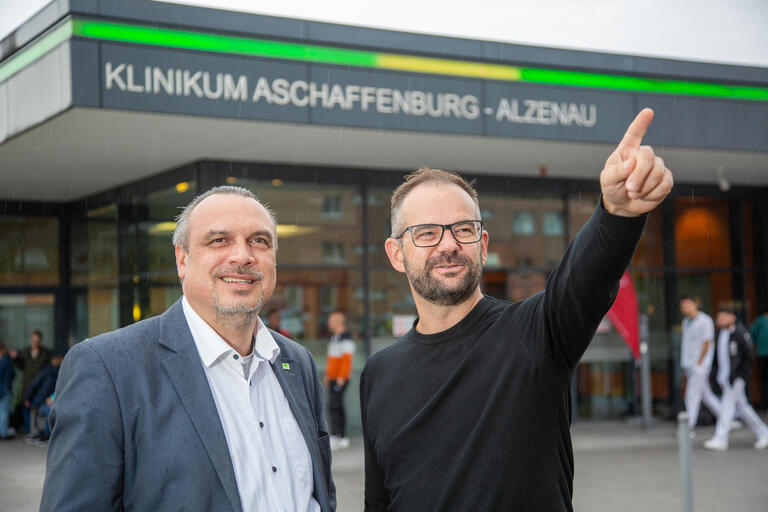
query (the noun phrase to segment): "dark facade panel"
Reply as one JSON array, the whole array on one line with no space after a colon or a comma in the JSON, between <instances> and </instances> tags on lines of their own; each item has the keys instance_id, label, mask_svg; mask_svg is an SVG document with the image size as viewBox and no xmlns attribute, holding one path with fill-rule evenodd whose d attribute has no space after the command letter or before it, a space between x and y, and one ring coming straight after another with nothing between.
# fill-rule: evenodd
<instances>
[{"instance_id":1,"label":"dark facade panel","mask_svg":"<svg viewBox=\"0 0 768 512\"><path fill-rule=\"evenodd\" d=\"M759 84L768 83L768 68L732 65L721 65L699 62L643 57L634 57L634 63L635 71L640 74L660 76L665 76L695 80L714 80L728 83L739 82Z\"/></svg>"},{"instance_id":2,"label":"dark facade panel","mask_svg":"<svg viewBox=\"0 0 768 512\"><path fill-rule=\"evenodd\" d=\"M664 122L654 123L654 131L649 133L645 143L671 146L754 151L768 151L768 103L748 103L724 100L712 100L700 98L674 97L640 94L638 98L640 106L654 107L656 118Z\"/></svg>"},{"instance_id":3,"label":"dark facade panel","mask_svg":"<svg viewBox=\"0 0 768 512\"><path fill-rule=\"evenodd\" d=\"M633 94L625 93L584 90L560 87L510 84L489 81L485 86L487 135L496 136L601 142L613 142L624 130L635 114Z\"/></svg>"},{"instance_id":4,"label":"dark facade panel","mask_svg":"<svg viewBox=\"0 0 768 512\"><path fill-rule=\"evenodd\" d=\"M99 58L99 43L91 41L71 40L69 44L71 49L72 83L72 106L95 107L100 107L100 76L101 68Z\"/></svg>"}]
</instances>

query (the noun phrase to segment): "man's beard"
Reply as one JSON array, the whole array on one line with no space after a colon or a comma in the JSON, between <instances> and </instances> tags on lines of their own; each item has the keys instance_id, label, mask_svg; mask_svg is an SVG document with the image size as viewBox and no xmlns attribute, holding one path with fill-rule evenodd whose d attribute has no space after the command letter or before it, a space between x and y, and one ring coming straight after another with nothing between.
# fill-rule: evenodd
<instances>
[{"instance_id":1,"label":"man's beard","mask_svg":"<svg viewBox=\"0 0 768 512\"><path fill-rule=\"evenodd\" d=\"M213 304L217 320L234 328L242 328L248 326L255 320L263 305L264 299L263 290L259 290L258 301L254 304L246 304L222 305L215 287L214 288ZM218 269L214 274L214 279L217 280L226 275L233 274L244 276L256 281L262 281L265 275L258 270L250 269L246 267L237 266L228 268Z\"/></svg>"},{"instance_id":2,"label":"man's beard","mask_svg":"<svg viewBox=\"0 0 768 512\"><path fill-rule=\"evenodd\" d=\"M454 252L455 253L443 253L426 261L423 270L409 268L408 261L404 260L406 274L415 292L428 301L434 304L444 306L451 306L459 304L468 299L479 285L482 273L482 265L468 257ZM447 286L438 279L430 275L430 270L436 266L446 264L460 264L466 267L467 271L459 283L453 288Z\"/></svg>"}]
</instances>

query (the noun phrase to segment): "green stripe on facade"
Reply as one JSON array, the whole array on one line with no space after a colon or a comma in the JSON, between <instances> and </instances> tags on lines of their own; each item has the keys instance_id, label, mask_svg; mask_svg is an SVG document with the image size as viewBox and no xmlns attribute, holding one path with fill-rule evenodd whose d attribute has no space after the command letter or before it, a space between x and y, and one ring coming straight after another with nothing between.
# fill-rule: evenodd
<instances>
[{"instance_id":1,"label":"green stripe on facade","mask_svg":"<svg viewBox=\"0 0 768 512\"><path fill-rule=\"evenodd\" d=\"M646 78L633 76L537 68L516 68L512 66L494 65L495 70L484 77L482 65L487 63L393 54L269 40L174 29L80 19L73 19L63 24L34 44L0 65L0 83L73 35L90 39L238 55L304 62L400 71L413 73L413 63L416 59L425 63L425 69L417 73L512 82L671 95L682 95L756 101L768 101L768 87L743 86L731 84ZM467 64L479 64L469 75ZM436 66L427 66L433 60ZM511 73L502 73L508 67Z\"/></svg>"}]
</instances>

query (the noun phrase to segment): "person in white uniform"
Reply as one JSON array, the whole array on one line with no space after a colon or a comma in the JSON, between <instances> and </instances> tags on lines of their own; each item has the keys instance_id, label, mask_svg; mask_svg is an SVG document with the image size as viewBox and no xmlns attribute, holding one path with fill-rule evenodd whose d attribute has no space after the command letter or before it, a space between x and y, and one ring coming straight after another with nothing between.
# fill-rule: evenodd
<instances>
[{"instance_id":1,"label":"person in white uniform","mask_svg":"<svg viewBox=\"0 0 768 512\"><path fill-rule=\"evenodd\" d=\"M745 392L745 385L752 365L754 354L753 346L749 333L744 325L738 322L734 310L722 307L716 318L719 330L717 342L717 381L722 388L721 413L718 419L714 437L704 443L704 447L711 450L723 451L728 448L731 424L736 411L756 436L755 449L768 449L768 426L761 420L747 400Z\"/></svg>"},{"instance_id":2,"label":"person in white uniform","mask_svg":"<svg viewBox=\"0 0 768 512\"><path fill-rule=\"evenodd\" d=\"M714 324L711 317L698 309L697 303L690 296L683 296L680 301L680 308L684 318L682 322L681 364L686 377L686 386L684 399L689 418L689 427L693 436L694 428L697 423L702 401L715 416L720 417L721 403L711 389L708 381L714 354L713 342L714 338Z\"/></svg>"}]
</instances>

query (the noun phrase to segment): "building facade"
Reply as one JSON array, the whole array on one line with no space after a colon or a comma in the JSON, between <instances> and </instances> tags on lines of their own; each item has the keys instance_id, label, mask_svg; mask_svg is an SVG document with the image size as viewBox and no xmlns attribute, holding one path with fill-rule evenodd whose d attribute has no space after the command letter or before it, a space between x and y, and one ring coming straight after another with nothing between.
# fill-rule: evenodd
<instances>
[{"instance_id":1,"label":"building facade","mask_svg":"<svg viewBox=\"0 0 768 512\"><path fill-rule=\"evenodd\" d=\"M598 171L638 109L653 106L657 117L646 138L676 175L674 193L652 214L630 269L648 327L654 398L659 414L676 410L680 400L678 295L685 293L698 297L705 312L726 303L736 305L749 322L768 298L768 193L768 69L561 50L379 30L143 1L55 0L2 42L0 68L0 337L12 346L22 346L35 328L44 331L44 343L61 352L83 339L160 313L181 296L170 239L178 209L212 185L233 184L249 188L275 211L279 224L278 285L266 310L280 309L283 325L323 363L328 313L346 310L358 338L357 374L367 355L395 341L398 329L416 313L406 279L390 267L382 246L389 233L389 195L405 173L421 166L448 168L475 180L491 244L483 282L486 294L515 301L541 290L568 243L598 204ZM638 388L632 355L608 323L603 325L573 378L580 417L613 417L636 413Z\"/></svg>"}]
</instances>

